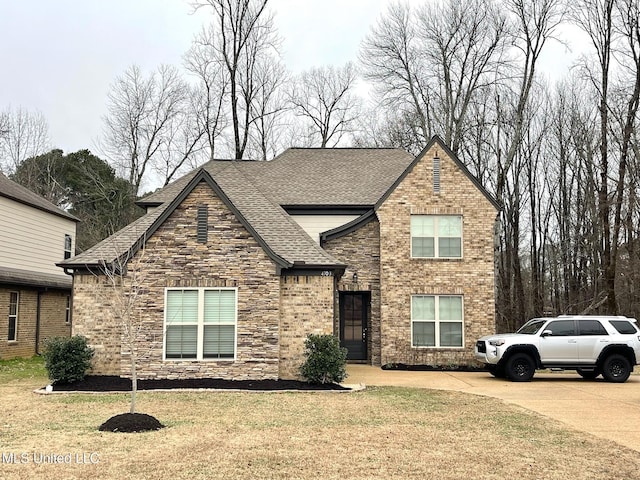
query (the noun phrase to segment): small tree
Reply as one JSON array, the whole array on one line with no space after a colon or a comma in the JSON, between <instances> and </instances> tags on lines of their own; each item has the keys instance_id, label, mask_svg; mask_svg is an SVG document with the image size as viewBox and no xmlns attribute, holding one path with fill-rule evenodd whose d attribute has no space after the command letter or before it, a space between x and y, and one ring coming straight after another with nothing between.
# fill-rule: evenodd
<instances>
[{"instance_id":1,"label":"small tree","mask_svg":"<svg viewBox=\"0 0 640 480\"><path fill-rule=\"evenodd\" d=\"M340 347L338 339L332 335L323 335L309 334L304 343L305 349L304 353L306 360L300 368L301 375L311 383L317 383L321 384L330 383L341 383L346 377L346 363L347 349Z\"/></svg>"},{"instance_id":2,"label":"small tree","mask_svg":"<svg viewBox=\"0 0 640 480\"><path fill-rule=\"evenodd\" d=\"M50 381L60 384L65 384L74 383L83 380L87 372L91 367L91 361L95 351L87 345L86 338L77 335L72 337L55 337L48 339L45 343L45 348L43 356Z\"/></svg>"},{"instance_id":3,"label":"small tree","mask_svg":"<svg viewBox=\"0 0 640 480\"><path fill-rule=\"evenodd\" d=\"M135 253L131 250L109 262L103 260L103 266L99 274L105 278L106 289L101 293L104 302L108 307L121 328L123 342L129 352L132 386L130 408L130 413L135 413L137 388L137 368L138 340L142 333L144 326L139 317L139 307L141 297L145 291L145 276L143 266L145 253L144 244L145 240L144 235L140 240L141 248Z\"/></svg>"}]
</instances>

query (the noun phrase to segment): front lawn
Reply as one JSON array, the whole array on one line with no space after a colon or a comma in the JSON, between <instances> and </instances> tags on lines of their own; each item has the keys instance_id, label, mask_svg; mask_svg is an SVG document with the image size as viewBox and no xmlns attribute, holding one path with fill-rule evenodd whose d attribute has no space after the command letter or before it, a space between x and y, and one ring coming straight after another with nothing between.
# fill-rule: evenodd
<instances>
[{"instance_id":1,"label":"front lawn","mask_svg":"<svg viewBox=\"0 0 640 480\"><path fill-rule=\"evenodd\" d=\"M129 395L60 394L43 396L32 392L47 383L46 373L38 361L0 363L0 394L4 408L0 421L1 479L59 478L92 480L106 478L130 479L157 478L186 479L360 479L381 478L496 479L639 478L640 460L637 453L607 441L566 429L561 424L493 399L459 393L405 388L372 388L356 393L257 393L206 392L138 393L138 411L157 417L167 428L152 432L127 434L100 432L97 427L109 417L128 410Z\"/></svg>"}]
</instances>

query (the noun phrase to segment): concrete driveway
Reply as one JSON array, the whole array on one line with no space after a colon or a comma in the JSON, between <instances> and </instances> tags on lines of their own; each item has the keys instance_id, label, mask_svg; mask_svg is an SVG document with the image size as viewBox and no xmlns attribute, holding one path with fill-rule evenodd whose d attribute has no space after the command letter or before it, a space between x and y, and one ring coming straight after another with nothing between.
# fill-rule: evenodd
<instances>
[{"instance_id":1,"label":"concrete driveway","mask_svg":"<svg viewBox=\"0 0 640 480\"><path fill-rule=\"evenodd\" d=\"M347 368L348 376L345 383L384 386L398 386L458 391L493 397L528 409L559 421L574 428L615 442L640 452L640 374L633 375L623 384L608 383L600 378L594 381L585 380L574 373L536 373L531 382L517 383L495 378L484 372L439 372L386 371L376 367L365 365L350 364Z\"/></svg>"}]
</instances>

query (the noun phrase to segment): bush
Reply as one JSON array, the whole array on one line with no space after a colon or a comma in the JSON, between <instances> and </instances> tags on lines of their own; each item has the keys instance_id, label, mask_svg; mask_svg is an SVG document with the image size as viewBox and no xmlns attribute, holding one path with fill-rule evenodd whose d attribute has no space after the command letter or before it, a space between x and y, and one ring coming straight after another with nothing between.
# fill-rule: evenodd
<instances>
[{"instance_id":1,"label":"bush","mask_svg":"<svg viewBox=\"0 0 640 480\"><path fill-rule=\"evenodd\" d=\"M77 335L72 337L55 337L48 339L45 343L45 348L43 356L50 381L60 384L65 384L77 382L83 380L87 372L91 367L91 361L95 351L87 345L86 338Z\"/></svg>"},{"instance_id":2,"label":"bush","mask_svg":"<svg viewBox=\"0 0 640 480\"><path fill-rule=\"evenodd\" d=\"M304 344L305 348L304 354L306 359L300 369L300 373L308 382L317 384L334 383L341 383L346 377L346 361L347 349L340 347L338 339L332 335L317 335L311 334L306 339Z\"/></svg>"}]
</instances>

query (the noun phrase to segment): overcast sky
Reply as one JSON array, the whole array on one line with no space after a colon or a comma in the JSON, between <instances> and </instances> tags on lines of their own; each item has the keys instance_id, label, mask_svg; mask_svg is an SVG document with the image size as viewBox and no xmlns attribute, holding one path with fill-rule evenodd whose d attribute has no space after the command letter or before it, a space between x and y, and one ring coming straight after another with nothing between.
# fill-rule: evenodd
<instances>
[{"instance_id":1,"label":"overcast sky","mask_svg":"<svg viewBox=\"0 0 640 480\"><path fill-rule=\"evenodd\" d=\"M96 140L101 131L101 119L105 112L106 96L112 81L134 62L149 72L162 63L180 65L183 53L189 48L192 38L200 29L207 17L204 11L194 14L189 0L0 0L0 65L4 66L0 80L0 109L22 107L31 111L40 111L48 122L52 144L68 153L84 148L95 150ZM270 0L269 5L275 13L276 26L284 41L283 48L284 62L291 71L298 72L310 67L330 64L339 65L356 58L360 42L388 4L390 0Z\"/></svg>"},{"instance_id":2,"label":"overcast sky","mask_svg":"<svg viewBox=\"0 0 640 480\"><path fill-rule=\"evenodd\" d=\"M190 0L0 0L0 65L4 66L0 80L0 109L22 107L28 110L41 112L48 122L52 146L63 149L66 153L88 148L99 154L95 143L101 132L109 85L134 62L147 73L162 64L181 65L182 56L211 13L202 9L194 15ZM294 74L314 66L337 65L356 60L361 41L392 0L270 0L269 5L275 15L276 28L283 39L283 55L285 64ZM565 49L556 43L547 54L551 61L548 71L554 72L567 66L561 58Z\"/></svg>"}]
</instances>

